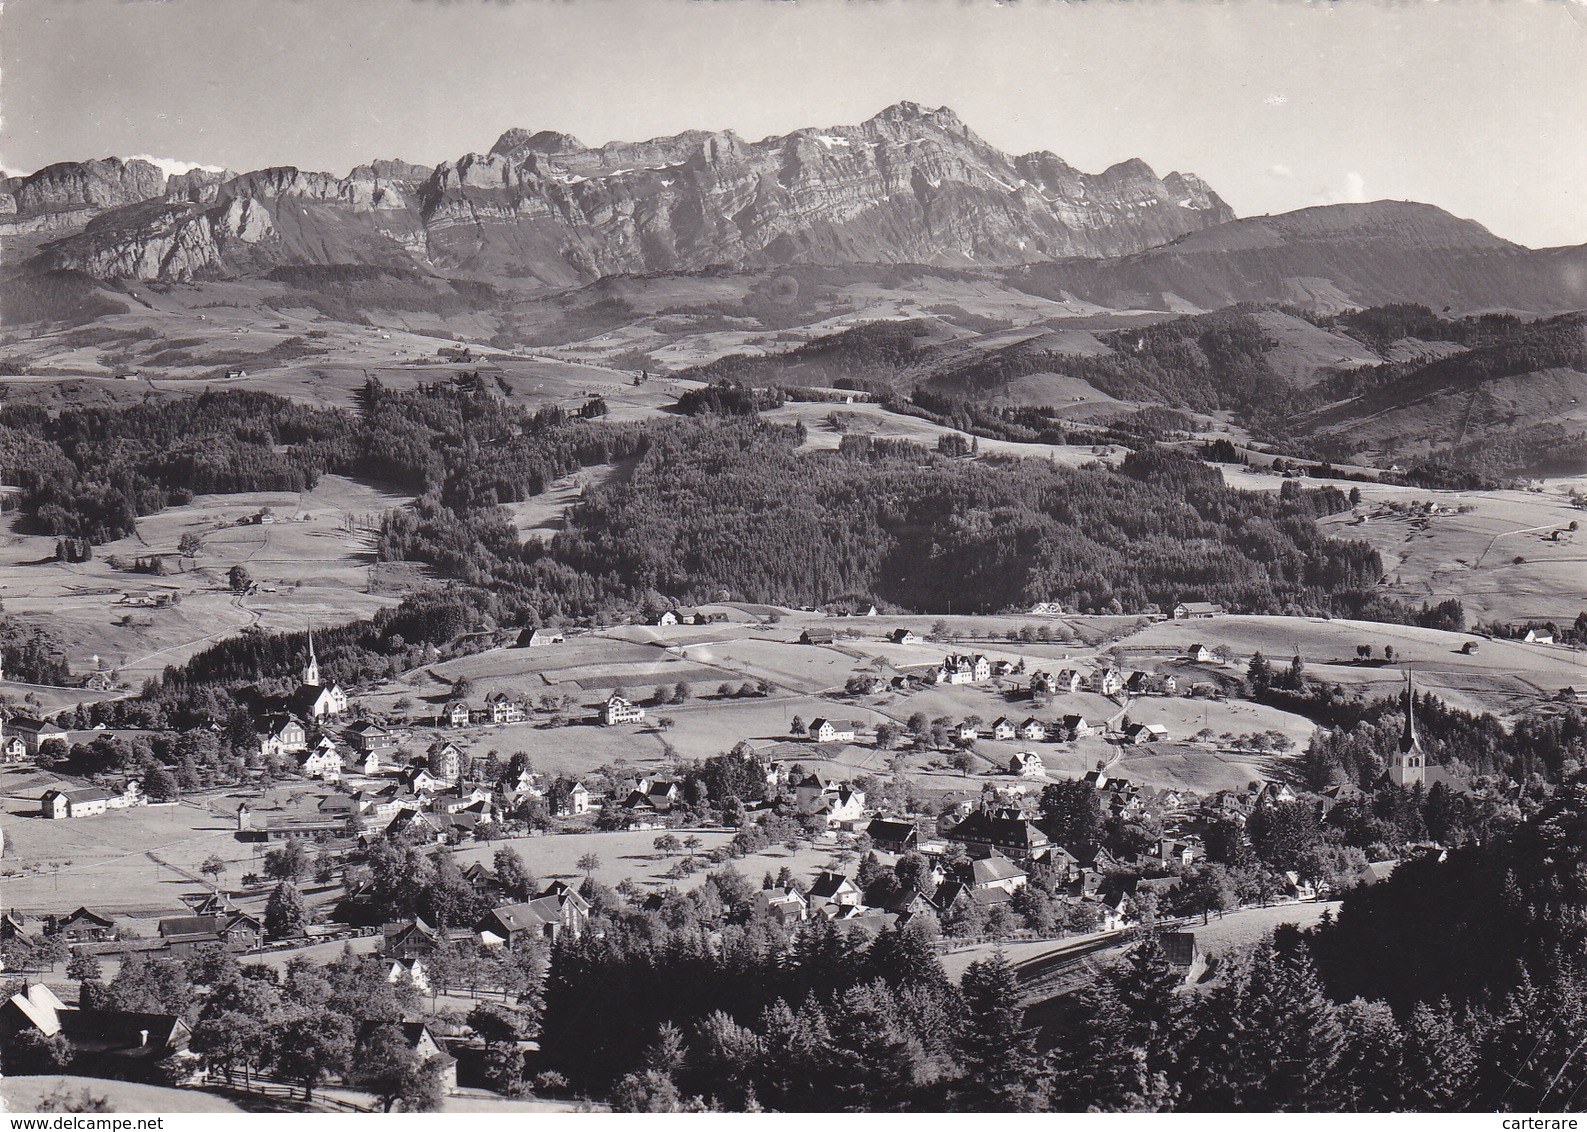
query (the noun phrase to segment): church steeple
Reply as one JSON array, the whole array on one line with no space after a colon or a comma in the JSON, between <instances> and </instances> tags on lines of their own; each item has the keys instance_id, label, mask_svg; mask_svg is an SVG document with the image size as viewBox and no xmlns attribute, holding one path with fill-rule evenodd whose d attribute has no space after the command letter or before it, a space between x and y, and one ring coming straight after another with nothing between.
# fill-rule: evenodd
<instances>
[{"instance_id":1,"label":"church steeple","mask_svg":"<svg viewBox=\"0 0 1587 1132\"><path fill-rule=\"evenodd\" d=\"M1396 786L1411 786L1425 783L1425 755L1420 746L1415 723L1415 709L1412 673L1407 668L1403 704L1405 719L1398 751L1392 759L1389 770L1389 776Z\"/></svg>"},{"instance_id":2,"label":"church steeple","mask_svg":"<svg viewBox=\"0 0 1587 1132\"><path fill-rule=\"evenodd\" d=\"M1415 725L1414 696L1411 670L1406 670L1406 684L1403 696L1403 704L1405 719L1399 750L1404 754L1414 751L1421 751Z\"/></svg>"},{"instance_id":3,"label":"church steeple","mask_svg":"<svg viewBox=\"0 0 1587 1132\"><path fill-rule=\"evenodd\" d=\"M301 681L304 686L319 686L321 682L320 672L315 654L312 637L312 626L308 631L308 657L302 673Z\"/></svg>"}]
</instances>

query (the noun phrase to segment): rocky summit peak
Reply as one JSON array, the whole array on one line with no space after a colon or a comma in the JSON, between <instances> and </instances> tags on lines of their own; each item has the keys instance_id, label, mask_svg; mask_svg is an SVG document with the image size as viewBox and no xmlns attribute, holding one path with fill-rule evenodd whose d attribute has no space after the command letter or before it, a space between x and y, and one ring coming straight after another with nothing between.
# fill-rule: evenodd
<instances>
[{"instance_id":1,"label":"rocky summit peak","mask_svg":"<svg viewBox=\"0 0 1587 1132\"><path fill-rule=\"evenodd\" d=\"M506 130L491 148L490 153L498 156L519 157L528 153L557 154L583 151L588 148L577 138L567 133L548 130L533 132L517 127Z\"/></svg>"}]
</instances>

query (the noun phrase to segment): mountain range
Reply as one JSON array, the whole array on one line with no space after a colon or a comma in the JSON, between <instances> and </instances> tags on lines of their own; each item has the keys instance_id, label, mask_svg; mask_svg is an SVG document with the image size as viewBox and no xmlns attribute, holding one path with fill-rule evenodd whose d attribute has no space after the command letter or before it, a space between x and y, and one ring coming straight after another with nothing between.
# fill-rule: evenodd
<instances>
[{"instance_id":1,"label":"mountain range","mask_svg":"<svg viewBox=\"0 0 1587 1132\"><path fill-rule=\"evenodd\" d=\"M201 172L166 178L149 162L109 160L55 165L5 184L3 235L52 237L38 249L35 267L80 270L94 277L183 280L251 274L284 264L363 263L568 285L614 274L792 263L918 263L960 267L1010 265L1063 257L1104 257L1136 252L1233 218L1231 209L1193 173L1158 176L1140 160L1126 161L1096 175L1079 172L1051 153L1005 155L977 136L948 108L929 110L906 101L858 125L809 129L750 143L729 132L688 131L678 136L589 148L565 133L509 130L484 154L472 153L432 168L381 161L339 177L287 167L234 175Z\"/></svg>"}]
</instances>

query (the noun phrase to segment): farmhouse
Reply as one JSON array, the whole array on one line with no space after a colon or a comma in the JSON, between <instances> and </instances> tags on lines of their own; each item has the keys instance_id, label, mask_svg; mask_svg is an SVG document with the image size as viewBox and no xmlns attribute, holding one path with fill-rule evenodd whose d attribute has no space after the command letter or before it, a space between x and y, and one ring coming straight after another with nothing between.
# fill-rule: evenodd
<instances>
[{"instance_id":1,"label":"farmhouse","mask_svg":"<svg viewBox=\"0 0 1587 1132\"><path fill-rule=\"evenodd\" d=\"M1213 663L1217 661L1217 657L1213 650L1200 642L1191 646L1187 653L1188 659L1195 663Z\"/></svg>"},{"instance_id":2,"label":"farmhouse","mask_svg":"<svg viewBox=\"0 0 1587 1132\"><path fill-rule=\"evenodd\" d=\"M527 710L522 702L513 698L504 692L495 692L486 696L486 707L491 723L500 725L522 723L527 719Z\"/></svg>"},{"instance_id":3,"label":"farmhouse","mask_svg":"<svg viewBox=\"0 0 1587 1132\"><path fill-rule=\"evenodd\" d=\"M361 754L378 753L395 748L396 740L390 729L375 721L366 720L353 724L342 733L351 746Z\"/></svg>"},{"instance_id":4,"label":"farmhouse","mask_svg":"<svg viewBox=\"0 0 1587 1132\"><path fill-rule=\"evenodd\" d=\"M1046 775L1046 768L1039 754L1032 752L1021 752L1016 754L1010 759L1009 773L1015 775L1023 777L1041 777Z\"/></svg>"},{"instance_id":5,"label":"farmhouse","mask_svg":"<svg viewBox=\"0 0 1587 1132\"><path fill-rule=\"evenodd\" d=\"M85 907L80 907L61 920L52 917L47 920L49 933L58 935L69 942L99 942L113 939L116 933L115 922L111 919L94 912Z\"/></svg>"},{"instance_id":6,"label":"farmhouse","mask_svg":"<svg viewBox=\"0 0 1587 1132\"><path fill-rule=\"evenodd\" d=\"M531 901L505 905L489 911L475 926L475 935L481 944L488 946L504 943L511 946L520 938L541 938L554 941L565 931L576 938L587 928L591 906L574 890L565 886L551 885L542 895Z\"/></svg>"},{"instance_id":7,"label":"farmhouse","mask_svg":"<svg viewBox=\"0 0 1587 1132\"><path fill-rule=\"evenodd\" d=\"M1021 724L1018 730L1018 736L1022 739L1029 741L1044 741L1047 737L1047 725L1042 721L1031 716Z\"/></svg>"},{"instance_id":8,"label":"farmhouse","mask_svg":"<svg viewBox=\"0 0 1587 1132\"><path fill-rule=\"evenodd\" d=\"M1010 895L1027 883L1028 877L1026 871L1000 853L992 853L986 856L970 861L968 868L970 886L976 890L998 889Z\"/></svg>"},{"instance_id":9,"label":"farmhouse","mask_svg":"<svg viewBox=\"0 0 1587 1132\"><path fill-rule=\"evenodd\" d=\"M1131 723L1123 729L1124 741L1135 746L1165 740L1169 736L1166 728L1159 724L1153 724Z\"/></svg>"},{"instance_id":10,"label":"farmhouse","mask_svg":"<svg viewBox=\"0 0 1587 1132\"><path fill-rule=\"evenodd\" d=\"M1000 717L991 724L991 734L995 741L1009 741L1015 738L1017 731L1016 725L1010 720L1005 717Z\"/></svg>"},{"instance_id":11,"label":"farmhouse","mask_svg":"<svg viewBox=\"0 0 1587 1132\"><path fill-rule=\"evenodd\" d=\"M43 743L53 740L67 741L68 732L52 722L27 716L14 716L6 722L5 726L16 736L22 739L29 755L37 757Z\"/></svg>"},{"instance_id":12,"label":"farmhouse","mask_svg":"<svg viewBox=\"0 0 1587 1132\"><path fill-rule=\"evenodd\" d=\"M1061 722L1065 733L1070 734L1077 738L1081 738L1091 735L1095 729L1086 719L1083 715L1075 714L1068 714L1063 717Z\"/></svg>"},{"instance_id":13,"label":"farmhouse","mask_svg":"<svg viewBox=\"0 0 1587 1132\"><path fill-rule=\"evenodd\" d=\"M266 758L300 752L307 748L307 732L302 723L288 714L278 713L267 718L260 739L260 754Z\"/></svg>"},{"instance_id":14,"label":"farmhouse","mask_svg":"<svg viewBox=\"0 0 1587 1132\"><path fill-rule=\"evenodd\" d=\"M334 781L341 777L343 766L342 756L334 741L327 736L322 738L313 751L307 752L299 763L300 773L306 777Z\"/></svg>"},{"instance_id":15,"label":"farmhouse","mask_svg":"<svg viewBox=\"0 0 1587 1132\"><path fill-rule=\"evenodd\" d=\"M867 826L865 832L869 836L874 847L883 851L901 854L918 848L919 841L918 832L913 823L895 819L875 818Z\"/></svg>"},{"instance_id":16,"label":"farmhouse","mask_svg":"<svg viewBox=\"0 0 1587 1132\"><path fill-rule=\"evenodd\" d=\"M68 789L52 788L44 793L41 800L41 813L44 818L63 819L102 815L109 807L112 795L97 787L77 787Z\"/></svg>"},{"instance_id":17,"label":"farmhouse","mask_svg":"<svg viewBox=\"0 0 1587 1132\"><path fill-rule=\"evenodd\" d=\"M460 779L463 753L454 743L446 740L436 740L426 751L428 766L435 768L434 772L439 779L445 782L456 782Z\"/></svg>"},{"instance_id":18,"label":"farmhouse","mask_svg":"<svg viewBox=\"0 0 1587 1132\"><path fill-rule=\"evenodd\" d=\"M440 1081L443 1089L449 1091L457 1088L457 1061L439 1044L424 1021L366 1021L360 1029L355 1049L368 1044L375 1033L388 1029L394 1032L419 1063L439 1058L440 1066Z\"/></svg>"},{"instance_id":19,"label":"farmhouse","mask_svg":"<svg viewBox=\"0 0 1587 1132\"><path fill-rule=\"evenodd\" d=\"M919 638L910 628L897 628L890 633L888 638L890 642L897 644L912 644L917 642Z\"/></svg>"},{"instance_id":20,"label":"farmhouse","mask_svg":"<svg viewBox=\"0 0 1587 1132\"><path fill-rule=\"evenodd\" d=\"M564 633L560 630L540 627L524 629L519 635L517 642L518 647L543 647L564 642L566 638Z\"/></svg>"},{"instance_id":21,"label":"farmhouse","mask_svg":"<svg viewBox=\"0 0 1587 1132\"><path fill-rule=\"evenodd\" d=\"M643 720L646 713L643 707L635 704L623 697L613 693L602 706L601 717L602 725L611 726Z\"/></svg>"},{"instance_id":22,"label":"farmhouse","mask_svg":"<svg viewBox=\"0 0 1587 1132\"><path fill-rule=\"evenodd\" d=\"M1092 688L1096 693L1106 696L1115 696L1124 690L1124 679L1121 671L1116 665L1105 665L1097 669L1092 676Z\"/></svg>"},{"instance_id":23,"label":"farmhouse","mask_svg":"<svg viewBox=\"0 0 1587 1132\"><path fill-rule=\"evenodd\" d=\"M774 889L757 891L754 898L755 908L785 927L804 920L808 913L808 900L795 886L782 890Z\"/></svg>"},{"instance_id":24,"label":"farmhouse","mask_svg":"<svg viewBox=\"0 0 1587 1132\"><path fill-rule=\"evenodd\" d=\"M835 641L835 634L831 629L807 628L801 632L799 640L800 644L815 645L832 645Z\"/></svg>"},{"instance_id":25,"label":"farmhouse","mask_svg":"<svg viewBox=\"0 0 1587 1132\"><path fill-rule=\"evenodd\" d=\"M6 737L0 737L0 765L14 765L27 761L30 757L27 745L21 737L14 735Z\"/></svg>"},{"instance_id":26,"label":"farmhouse","mask_svg":"<svg viewBox=\"0 0 1587 1132\"><path fill-rule=\"evenodd\" d=\"M1172 615L1175 620L1200 619L1207 619L1222 615L1226 612L1225 607L1219 603L1205 602L1182 602L1174 607Z\"/></svg>"},{"instance_id":27,"label":"farmhouse","mask_svg":"<svg viewBox=\"0 0 1587 1132\"><path fill-rule=\"evenodd\" d=\"M820 912L830 917L840 908L846 907L857 908L863 903L863 894L856 884L842 873L824 871L817 874L808 889L808 905L811 912Z\"/></svg>"},{"instance_id":28,"label":"farmhouse","mask_svg":"<svg viewBox=\"0 0 1587 1132\"><path fill-rule=\"evenodd\" d=\"M1554 643L1555 639L1554 634L1547 629L1529 628L1521 639L1527 643Z\"/></svg>"},{"instance_id":29,"label":"farmhouse","mask_svg":"<svg viewBox=\"0 0 1587 1132\"><path fill-rule=\"evenodd\" d=\"M813 740L819 743L838 742L853 742L858 728L862 726L855 721L831 720L819 717L810 724L809 734Z\"/></svg>"}]
</instances>

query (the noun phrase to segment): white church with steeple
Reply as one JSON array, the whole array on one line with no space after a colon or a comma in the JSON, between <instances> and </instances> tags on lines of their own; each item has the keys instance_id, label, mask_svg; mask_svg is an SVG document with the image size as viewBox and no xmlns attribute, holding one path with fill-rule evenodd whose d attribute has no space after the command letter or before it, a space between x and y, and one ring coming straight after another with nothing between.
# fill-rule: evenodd
<instances>
[{"instance_id":1,"label":"white church with steeple","mask_svg":"<svg viewBox=\"0 0 1587 1132\"><path fill-rule=\"evenodd\" d=\"M301 674L300 685L291 698L294 712L309 720L336 719L346 713L348 705L347 692L334 680L328 688L324 685L313 643L311 627L308 634L308 647L307 658Z\"/></svg>"}]
</instances>

